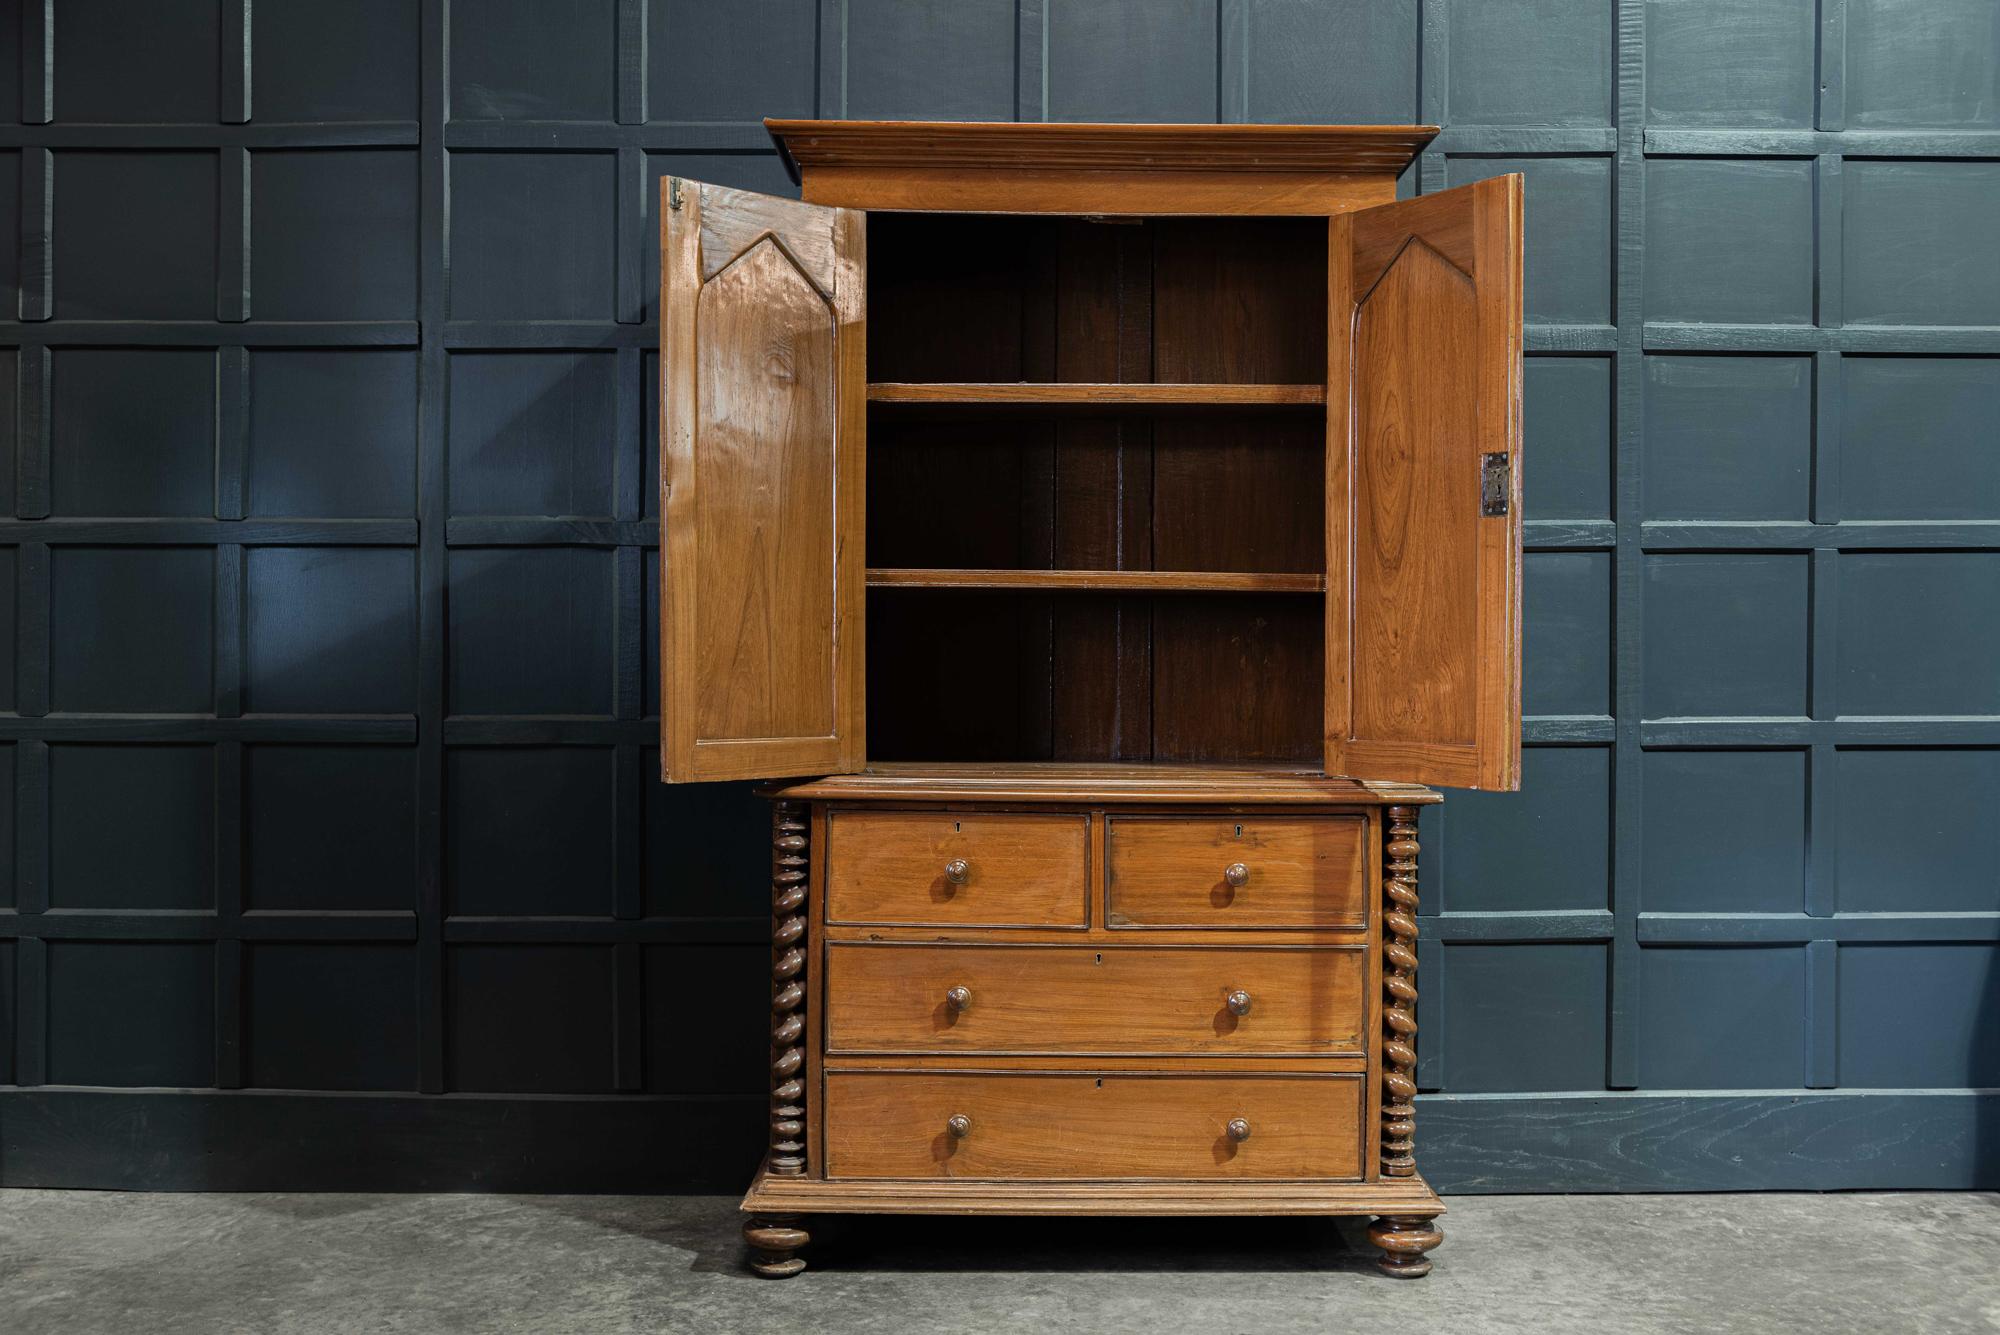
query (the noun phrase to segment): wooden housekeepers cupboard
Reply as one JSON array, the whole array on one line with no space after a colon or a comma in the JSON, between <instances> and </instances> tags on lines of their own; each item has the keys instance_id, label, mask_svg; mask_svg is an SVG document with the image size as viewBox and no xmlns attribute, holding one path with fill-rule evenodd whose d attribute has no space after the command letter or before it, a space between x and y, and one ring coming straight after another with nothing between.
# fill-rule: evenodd
<instances>
[{"instance_id":1,"label":"wooden housekeepers cupboard","mask_svg":"<svg viewBox=\"0 0 2000 1335\"><path fill-rule=\"evenodd\" d=\"M770 1152L744 1203L755 1269L796 1274L812 1213L1367 1214L1390 1274L1424 1274L1442 1206L1413 1166L1417 810L1441 786L1518 786L1522 198L1518 175L1397 202L1395 178L1436 131L1426 127L1088 125L771 121L803 203L678 179L662 181L662 764L668 782L775 778L774 869Z\"/></svg>"}]
</instances>

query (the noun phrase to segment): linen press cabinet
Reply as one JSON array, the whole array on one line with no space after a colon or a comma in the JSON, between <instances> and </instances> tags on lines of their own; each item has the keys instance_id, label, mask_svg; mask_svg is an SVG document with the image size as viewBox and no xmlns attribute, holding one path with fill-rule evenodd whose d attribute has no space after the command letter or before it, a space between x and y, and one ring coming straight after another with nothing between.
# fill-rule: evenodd
<instances>
[{"instance_id":1,"label":"linen press cabinet","mask_svg":"<svg viewBox=\"0 0 2000 1335\"><path fill-rule=\"evenodd\" d=\"M1518 175L1397 202L1395 178L1436 131L1427 127L1187 126L770 121L803 203L673 178L662 181L662 769L668 782L771 778L774 809L771 1149L743 1204L756 1271L796 1274L813 1213L1359 1214L1392 1275L1425 1274L1442 1206L1413 1165L1417 811L1440 786L1518 786L1522 198Z\"/></svg>"}]
</instances>

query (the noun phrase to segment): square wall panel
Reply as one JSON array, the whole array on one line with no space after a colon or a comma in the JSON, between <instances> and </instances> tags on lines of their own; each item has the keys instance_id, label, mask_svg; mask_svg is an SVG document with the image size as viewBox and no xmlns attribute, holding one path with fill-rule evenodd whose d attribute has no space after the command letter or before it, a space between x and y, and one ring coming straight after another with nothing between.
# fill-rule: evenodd
<instances>
[{"instance_id":1,"label":"square wall panel","mask_svg":"<svg viewBox=\"0 0 2000 1335\"><path fill-rule=\"evenodd\" d=\"M1808 849L1808 757L1804 751L1702 751L1650 750L1642 756L1642 911L1652 913L1803 913Z\"/></svg>"},{"instance_id":2,"label":"square wall panel","mask_svg":"<svg viewBox=\"0 0 2000 1335\"><path fill-rule=\"evenodd\" d=\"M1934 326L2000 325L2000 206L2000 161L1849 160L1845 163L1842 266L1845 322L1851 325L1907 325Z\"/></svg>"},{"instance_id":3,"label":"square wall panel","mask_svg":"<svg viewBox=\"0 0 2000 1335\"><path fill-rule=\"evenodd\" d=\"M1255 1L1222 5L1221 64L1223 119L1273 123L1409 124L1419 122L1417 54L1420 46L1418 0L1327 0L1306 4L1283 0L1274 3Z\"/></svg>"},{"instance_id":4,"label":"square wall panel","mask_svg":"<svg viewBox=\"0 0 2000 1335\"><path fill-rule=\"evenodd\" d=\"M13 1084L17 1080L15 1054L17 979L17 943L12 940L0 940L0 1084Z\"/></svg>"},{"instance_id":5,"label":"square wall panel","mask_svg":"<svg viewBox=\"0 0 2000 1335\"><path fill-rule=\"evenodd\" d=\"M0 800L0 910L17 907L16 866L16 800ZM17 794L17 744L13 742L0 743L0 794L11 796Z\"/></svg>"},{"instance_id":6,"label":"square wall panel","mask_svg":"<svg viewBox=\"0 0 2000 1335\"><path fill-rule=\"evenodd\" d=\"M610 352L496 352L453 354L450 359L449 492L452 515L611 516L614 448L618 433L616 356Z\"/></svg>"},{"instance_id":7,"label":"square wall panel","mask_svg":"<svg viewBox=\"0 0 2000 1335\"><path fill-rule=\"evenodd\" d=\"M660 630L659 620L662 567L659 548L647 548L641 552L643 616L642 636L643 712L645 717L656 719L661 715L660 694L661 685Z\"/></svg>"},{"instance_id":8,"label":"square wall panel","mask_svg":"<svg viewBox=\"0 0 2000 1335\"><path fill-rule=\"evenodd\" d=\"M1645 11L1646 116L1649 124L1662 126L1811 129L1814 123L1817 21L1815 0L1767 0L1752 6L1729 0L1647 0Z\"/></svg>"},{"instance_id":9,"label":"square wall panel","mask_svg":"<svg viewBox=\"0 0 2000 1335\"><path fill-rule=\"evenodd\" d=\"M456 1092L535 1093L610 1093L613 1085L614 951L611 946L459 945L446 951L447 1068L450 1088Z\"/></svg>"},{"instance_id":10,"label":"square wall panel","mask_svg":"<svg viewBox=\"0 0 2000 1335\"><path fill-rule=\"evenodd\" d=\"M256 744L243 748L244 845L243 890L245 907L259 911L329 912L415 910L417 906L416 813L418 808L417 753L414 747Z\"/></svg>"},{"instance_id":11,"label":"square wall panel","mask_svg":"<svg viewBox=\"0 0 2000 1335\"><path fill-rule=\"evenodd\" d=\"M340 4L265 5L253 14L251 68L254 117L260 123L335 121L415 121L418 115L420 33L418 8L403 0L341 0ZM465 21L455 14L454 31Z\"/></svg>"},{"instance_id":12,"label":"square wall panel","mask_svg":"<svg viewBox=\"0 0 2000 1335\"><path fill-rule=\"evenodd\" d=\"M1640 951L1639 1088L1650 1090L1688 1090L1802 1088L1805 1084L1806 952L1799 946L1776 947L1650 948Z\"/></svg>"},{"instance_id":13,"label":"square wall panel","mask_svg":"<svg viewBox=\"0 0 2000 1335\"><path fill-rule=\"evenodd\" d=\"M244 1082L251 1087L291 1089L413 1091L418 1083L417 947L405 944L319 944L258 942L247 945L244 967Z\"/></svg>"},{"instance_id":14,"label":"square wall panel","mask_svg":"<svg viewBox=\"0 0 2000 1335\"><path fill-rule=\"evenodd\" d=\"M17 414L17 398L19 370L18 349L0 349L0 516L17 514L15 478L18 463ZM0 292L0 299L5 299L5 292ZM0 170L4 170L4 163L0 163Z\"/></svg>"},{"instance_id":15,"label":"square wall panel","mask_svg":"<svg viewBox=\"0 0 2000 1335\"><path fill-rule=\"evenodd\" d=\"M21 174L21 153L17 151L0 152L0 311L10 319L18 318L20 282ZM0 117L11 119L11 110L19 105L18 100L9 108L0 108ZM11 431L11 416L0 429ZM8 25L0 23L0 30Z\"/></svg>"},{"instance_id":16,"label":"square wall panel","mask_svg":"<svg viewBox=\"0 0 2000 1335\"><path fill-rule=\"evenodd\" d=\"M1217 6L1221 0L1043 0L1041 39L1045 117L1023 107L1022 116L1029 120L1130 122L1134 121L1211 122L1217 118Z\"/></svg>"},{"instance_id":17,"label":"square wall panel","mask_svg":"<svg viewBox=\"0 0 2000 1335\"><path fill-rule=\"evenodd\" d=\"M18 712L17 669L19 631L18 616L18 586L19 556L18 547L0 545L0 712Z\"/></svg>"},{"instance_id":18,"label":"square wall panel","mask_svg":"<svg viewBox=\"0 0 2000 1335\"><path fill-rule=\"evenodd\" d=\"M415 712L417 668L416 553L410 549L347 546L323 548L252 547L246 550L245 641L245 705L251 713L391 714Z\"/></svg>"},{"instance_id":19,"label":"square wall panel","mask_svg":"<svg viewBox=\"0 0 2000 1335\"><path fill-rule=\"evenodd\" d=\"M641 375L643 399L641 411L643 454L640 477L642 498L641 518L658 519L660 505L659 434L660 362L657 350L649 349L643 354Z\"/></svg>"},{"instance_id":20,"label":"square wall panel","mask_svg":"<svg viewBox=\"0 0 2000 1335\"><path fill-rule=\"evenodd\" d=\"M2000 751L1975 749L1842 749L1836 753L1839 910L1843 912L1929 913L2000 913L2000 820Z\"/></svg>"},{"instance_id":21,"label":"square wall panel","mask_svg":"<svg viewBox=\"0 0 2000 1335\"><path fill-rule=\"evenodd\" d=\"M647 154L646 180L641 199L645 233L650 239L659 235L658 214L662 179L669 176L786 198L798 198L801 188L788 177L781 160L774 152L699 153ZM656 243L642 246L643 273L641 294L644 317L649 323L658 319L660 247ZM657 393L657 340L649 356L650 373L654 378L653 391ZM657 398L652 404L652 429L657 430Z\"/></svg>"},{"instance_id":22,"label":"square wall panel","mask_svg":"<svg viewBox=\"0 0 2000 1335\"><path fill-rule=\"evenodd\" d=\"M251 156L251 307L254 318L284 320L410 320L416 315L418 208L417 152L405 148L255 152Z\"/></svg>"},{"instance_id":23,"label":"square wall panel","mask_svg":"<svg viewBox=\"0 0 2000 1335\"><path fill-rule=\"evenodd\" d=\"M411 517L416 510L417 357L406 350L327 350L251 349L247 508L253 516L341 518Z\"/></svg>"},{"instance_id":24,"label":"square wall panel","mask_svg":"<svg viewBox=\"0 0 2000 1335\"><path fill-rule=\"evenodd\" d=\"M1838 557L1839 602L1836 698L1840 715L1983 715L2000 713L2000 616L2000 552L1849 552Z\"/></svg>"},{"instance_id":25,"label":"square wall panel","mask_svg":"<svg viewBox=\"0 0 2000 1335\"><path fill-rule=\"evenodd\" d=\"M615 752L606 747L487 748L453 748L446 754L446 868L448 912L456 916L521 915L610 916L613 880Z\"/></svg>"},{"instance_id":26,"label":"square wall panel","mask_svg":"<svg viewBox=\"0 0 2000 1335\"><path fill-rule=\"evenodd\" d=\"M56 712L207 714L213 712L214 552L207 547L58 547L51 549L51 701Z\"/></svg>"},{"instance_id":27,"label":"square wall panel","mask_svg":"<svg viewBox=\"0 0 2000 1335\"><path fill-rule=\"evenodd\" d=\"M1608 909L1611 872L1611 825L1612 753L1609 747L1527 746L1522 750L1522 788L1515 793L1454 792L1442 813L1443 895L1422 902L1427 912L1534 912Z\"/></svg>"},{"instance_id":28,"label":"square wall panel","mask_svg":"<svg viewBox=\"0 0 2000 1335\"><path fill-rule=\"evenodd\" d=\"M148 151L141 152L63 151L55 152L54 235L61 240L54 257L55 314L58 319L115 320L213 320L217 313L218 166L215 151Z\"/></svg>"},{"instance_id":29,"label":"square wall panel","mask_svg":"<svg viewBox=\"0 0 2000 1335\"><path fill-rule=\"evenodd\" d=\"M1530 551L1523 556L1524 652L1523 712L1528 715L1605 716L1611 712L1611 612L1612 554L1599 551Z\"/></svg>"},{"instance_id":30,"label":"square wall panel","mask_svg":"<svg viewBox=\"0 0 2000 1335\"><path fill-rule=\"evenodd\" d=\"M1644 512L1647 519L1760 520L1804 520L1810 517L1813 438L1814 380L1812 359L1804 356L1651 356L1645 357L1644 442Z\"/></svg>"},{"instance_id":31,"label":"square wall panel","mask_svg":"<svg viewBox=\"0 0 2000 1335\"><path fill-rule=\"evenodd\" d=\"M2000 18L2000 10L1989 0L1846 0L1846 115L1849 128L1921 128L1990 129L2000 126Z\"/></svg>"},{"instance_id":32,"label":"square wall panel","mask_svg":"<svg viewBox=\"0 0 2000 1335\"><path fill-rule=\"evenodd\" d=\"M548 120L611 121L615 110L616 42L616 0L479 0L478 4L454 6L450 16L450 118L454 120Z\"/></svg>"},{"instance_id":33,"label":"square wall panel","mask_svg":"<svg viewBox=\"0 0 2000 1335\"><path fill-rule=\"evenodd\" d=\"M112 123L215 123L218 118L220 19L224 7L211 3L132 3L128 0L61 0L54 30L55 113L57 121ZM22 5L9 5L10 21L19 27Z\"/></svg>"},{"instance_id":34,"label":"square wall panel","mask_svg":"<svg viewBox=\"0 0 2000 1335\"><path fill-rule=\"evenodd\" d=\"M216 756L213 746L58 744L49 747L49 902L54 908L120 910L206 909L214 907L216 870Z\"/></svg>"},{"instance_id":35,"label":"square wall panel","mask_svg":"<svg viewBox=\"0 0 2000 1335\"><path fill-rule=\"evenodd\" d=\"M647 945L643 955L644 1088L649 1094L735 1094L758 1087L769 1079L771 960L768 945L704 944L696 945ZM698 999L704 1023L688 1024L691 1003Z\"/></svg>"},{"instance_id":36,"label":"square wall panel","mask_svg":"<svg viewBox=\"0 0 2000 1335\"><path fill-rule=\"evenodd\" d=\"M454 714L535 714L610 715L612 693L612 553L606 549L552 548L461 548L450 551L448 566L448 708Z\"/></svg>"},{"instance_id":37,"label":"square wall panel","mask_svg":"<svg viewBox=\"0 0 2000 1335\"><path fill-rule=\"evenodd\" d=\"M215 514L217 397L216 354L213 349L61 348L52 353L51 513L59 517L211 517Z\"/></svg>"},{"instance_id":38,"label":"square wall panel","mask_svg":"<svg viewBox=\"0 0 2000 1335\"><path fill-rule=\"evenodd\" d=\"M1993 1040L1996 1009L2000 1002L2000 948L1988 943L1952 944L1845 945L1838 951L1839 1082L1842 1087L1910 1089L1943 1088L1992 1088L2000 1085L2000 1043Z\"/></svg>"},{"instance_id":39,"label":"square wall panel","mask_svg":"<svg viewBox=\"0 0 2000 1335\"><path fill-rule=\"evenodd\" d=\"M1840 450L1841 514L1846 519L2000 520L2000 450L1993 447L1992 428L2000 419L2000 359L1862 356L1849 354L1840 359Z\"/></svg>"},{"instance_id":40,"label":"square wall panel","mask_svg":"<svg viewBox=\"0 0 2000 1335\"><path fill-rule=\"evenodd\" d=\"M1527 520L1578 519L1607 519L1612 516L1613 460L1612 418L1613 362L1611 358L1532 355L1524 359L1525 513Z\"/></svg>"},{"instance_id":41,"label":"square wall panel","mask_svg":"<svg viewBox=\"0 0 2000 1335\"><path fill-rule=\"evenodd\" d=\"M1808 662L1811 563L1803 553L1646 554L1644 571L1644 717L1801 717L1809 713Z\"/></svg>"},{"instance_id":42,"label":"square wall panel","mask_svg":"<svg viewBox=\"0 0 2000 1335\"><path fill-rule=\"evenodd\" d=\"M216 979L211 943L108 942L59 940L48 942L47 1081L54 1085L203 1088L215 1084L215 1023Z\"/></svg>"},{"instance_id":43,"label":"square wall panel","mask_svg":"<svg viewBox=\"0 0 2000 1335\"><path fill-rule=\"evenodd\" d=\"M1603 1090L1606 1076L1608 995L1606 946L1596 943L1548 943L1544 944L1448 944L1443 947L1443 1026L1447 1036L1444 1055L1446 1087L1454 1094Z\"/></svg>"},{"instance_id":44,"label":"square wall panel","mask_svg":"<svg viewBox=\"0 0 2000 1335\"><path fill-rule=\"evenodd\" d=\"M649 754L645 801L644 875L647 917L768 917L770 910L771 803L757 796L757 783L707 783L670 785L655 781L655 758Z\"/></svg>"},{"instance_id":45,"label":"square wall panel","mask_svg":"<svg viewBox=\"0 0 2000 1335\"><path fill-rule=\"evenodd\" d=\"M827 112L857 119L924 119L1006 121L1016 119L1016 9L1014 0L961 0L942 6L927 0L848 0L844 7L845 106Z\"/></svg>"},{"instance_id":46,"label":"square wall panel","mask_svg":"<svg viewBox=\"0 0 2000 1335\"><path fill-rule=\"evenodd\" d=\"M1741 324L1810 324L1814 321L1815 253L1812 161L1653 158L1646 163L1645 206L1644 319L1651 321Z\"/></svg>"},{"instance_id":47,"label":"square wall panel","mask_svg":"<svg viewBox=\"0 0 2000 1335\"><path fill-rule=\"evenodd\" d=\"M1525 230L1524 318L1530 323L1610 324L1613 318L1612 209L1612 159L1602 156L1565 158L1452 157L1448 162L1447 183L1454 187L1518 171L1524 178L1524 194L1534 222Z\"/></svg>"},{"instance_id":48,"label":"square wall panel","mask_svg":"<svg viewBox=\"0 0 2000 1335\"><path fill-rule=\"evenodd\" d=\"M450 317L459 320L610 320L614 317L616 226L616 157L609 153L513 153L457 152L450 154L451 224Z\"/></svg>"},{"instance_id":49,"label":"square wall panel","mask_svg":"<svg viewBox=\"0 0 2000 1335\"><path fill-rule=\"evenodd\" d=\"M759 122L765 117L812 117L817 86L816 58L820 25L816 0L739 0L724 6L705 0L650 0L646 23L651 75L648 84L649 119L656 122ZM899 46L887 49L905 63L918 59L920 54ZM851 35L840 56L846 61L857 46ZM963 68L955 60L942 68Z\"/></svg>"},{"instance_id":50,"label":"square wall panel","mask_svg":"<svg viewBox=\"0 0 2000 1335\"><path fill-rule=\"evenodd\" d=\"M1590 0L1449 0L1449 122L1456 125L1600 126L1612 123L1614 107L1613 7Z\"/></svg>"}]
</instances>

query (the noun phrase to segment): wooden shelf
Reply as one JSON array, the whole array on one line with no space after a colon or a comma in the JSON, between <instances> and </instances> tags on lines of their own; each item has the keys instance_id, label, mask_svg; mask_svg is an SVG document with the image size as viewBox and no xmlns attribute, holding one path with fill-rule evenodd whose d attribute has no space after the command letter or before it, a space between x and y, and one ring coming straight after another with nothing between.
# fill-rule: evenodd
<instances>
[{"instance_id":1,"label":"wooden shelf","mask_svg":"<svg viewBox=\"0 0 2000 1335\"><path fill-rule=\"evenodd\" d=\"M1314 573L1208 572L1121 570L1030 570L871 568L866 576L869 588L1000 590L1032 592L1099 592L1140 594L1209 593L1324 593L1325 576Z\"/></svg>"},{"instance_id":2,"label":"wooden shelf","mask_svg":"<svg viewBox=\"0 0 2000 1335\"><path fill-rule=\"evenodd\" d=\"M1232 411L1266 409L1322 409L1327 394L1323 384L1150 383L880 382L868 386L869 403L918 407L972 406L1070 412Z\"/></svg>"}]
</instances>

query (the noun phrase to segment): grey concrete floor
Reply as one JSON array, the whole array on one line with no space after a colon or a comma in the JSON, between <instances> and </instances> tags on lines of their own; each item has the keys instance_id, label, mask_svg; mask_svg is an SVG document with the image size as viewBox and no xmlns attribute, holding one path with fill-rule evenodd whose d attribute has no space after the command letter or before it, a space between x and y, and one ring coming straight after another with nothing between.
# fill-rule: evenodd
<instances>
[{"instance_id":1,"label":"grey concrete floor","mask_svg":"<svg viewBox=\"0 0 2000 1335\"><path fill-rule=\"evenodd\" d=\"M1378 1275L1357 1226L1340 1220L817 1220L811 1270L787 1281L745 1275L734 1198L148 1194L0 1191L0 1333L423 1332L815 1332L1332 1332L1769 1332L2000 1331L2000 1194L1925 1194L1454 1198L1432 1276L1403 1282Z\"/></svg>"}]
</instances>

